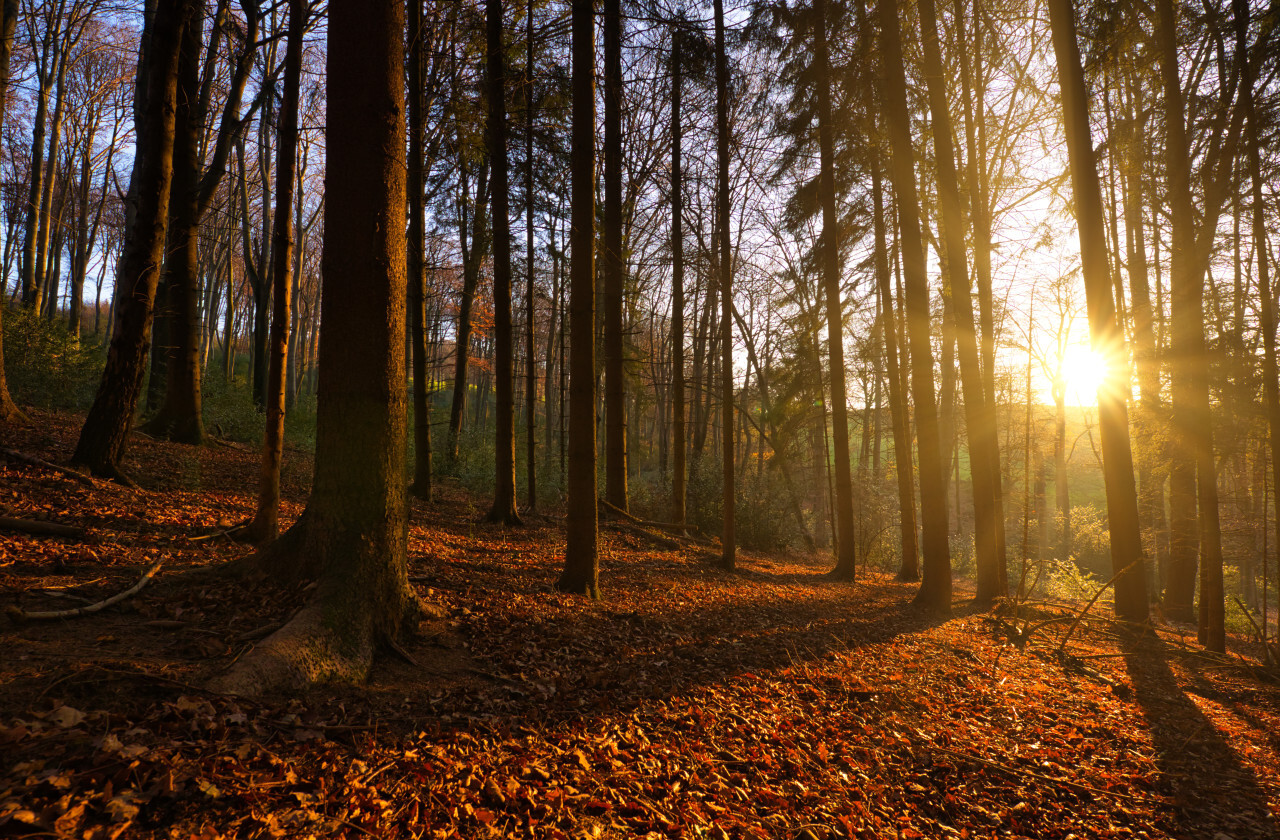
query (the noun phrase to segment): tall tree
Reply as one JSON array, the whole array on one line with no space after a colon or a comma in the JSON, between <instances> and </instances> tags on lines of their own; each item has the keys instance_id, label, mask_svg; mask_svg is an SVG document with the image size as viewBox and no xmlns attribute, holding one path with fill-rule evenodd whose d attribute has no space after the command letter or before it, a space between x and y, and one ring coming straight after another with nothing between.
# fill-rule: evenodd
<instances>
[{"instance_id":1,"label":"tall tree","mask_svg":"<svg viewBox=\"0 0 1280 840\"><path fill-rule=\"evenodd\" d=\"M506 107L505 102L505 59L503 43L503 0L486 0L488 108L487 141L493 180L491 195L493 234L493 289L494 303L496 418L494 502L487 516L488 521L506 524L519 524L520 520L516 511L513 326L511 304L512 282L510 243L509 192Z\"/></svg>"},{"instance_id":2,"label":"tall tree","mask_svg":"<svg viewBox=\"0 0 1280 840\"><path fill-rule=\"evenodd\" d=\"M1004 520L998 484L1001 480L1000 459L995 412L987 410L987 397L981 371L964 231L965 223L960 201L950 110L946 97L936 9L933 0L918 1L923 45L924 72L933 124L938 196L946 255L946 271L950 284L952 310L956 331L970 453L975 519L975 546L977 561L977 601L988 602L1007 593L1007 575L1004 551Z\"/></svg>"},{"instance_id":3,"label":"tall tree","mask_svg":"<svg viewBox=\"0 0 1280 840\"><path fill-rule=\"evenodd\" d=\"M929 305L924 249L921 233L919 202L915 180L897 0L880 0L879 8L883 61L884 107L890 147L891 179L898 209L901 264L905 282L906 315L911 365L911 388L915 409L920 480L922 539L922 584L916 601L928 609L944 613L950 612L952 585L945 496L946 478L942 461L933 375L933 350L930 342Z\"/></svg>"},{"instance_id":4,"label":"tall tree","mask_svg":"<svg viewBox=\"0 0 1280 840\"><path fill-rule=\"evenodd\" d=\"M726 48L723 0L714 0L715 48L717 172L716 193L716 232L719 268L721 379L722 487L723 492L722 567L732 571L736 565L735 413L734 405L732 342L732 285L734 252L731 245L730 222L728 65Z\"/></svg>"},{"instance_id":5,"label":"tall tree","mask_svg":"<svg viewBox=\"0 0 1280 840\"><path fill-rule=\"evenodd\" d=\"M670 186L672 271L672 320L671 324L672 356L673 467L672 478L673 522L684 525L686 518L686 457L688 449L686 426L685 387L685 332L684 247L682 226L684 181L682 167L682 131L681 118L682 96L682 66L681 43L684 37L679 23L672 27L671 68L671 182Z\"/></svg>"},{"instance_id":6,"label":"tall tree","mask_svg":"<svg viewBox=\"0 0 1280 840\"><path fill-rule=\"evenodd\" d=\"M276 573L306 574L318 580L313 601L239 662L219 683L220 688L245 695L292 689L319 682L357 682L366 676L376 649L391 645L417 619L421 605L408 581L405 476L405 137L404 70L405 5L401 0L330 0L327 44L326 207L323 252L323 284L315 472L312 494L302 518L254 563Z\"/></svg>"},{"instance_id":7,"label":"tall tree","mask_svg":"<svg viewBox=\"0 0 1280 840\"><path fill-rule=\"evenodd\" d=\"M623 294L624 288L622 154L622 75L621 64L622 18L619 0L603 0L604 93L604 179L603 236L600 271L603 312L603 346L605 385L604 403L605 419L605 498L610 504L624 510L628 507L627 467L627 395L624 377L623 338Z\"/></svg>"},{"instance_id":8,"label":"tall tree","mask_svg":"<svg viewBox=\"0 0 1280 840\"><path fill-rule=\"evenodd\" d=\"M837 209L831 95L833 77L828 44L827 0L813 0L813 31L820 169L818 189L823 225L820 247L826 309L835 483L836 566L831 575L837 579L850 580L856 576L853 499L844 354L844 315L842 301L840 260L841 234Z\"/></svg>"},{"instance_id":9,"label":"tall tree","mask_svg":"<svg viewBox=\"0 0 1280 840\"><path fill-rule=\"evenodd\" d=\"M528 2L526 21L526 59L524 84L525 98L525 130L526 272L525 305L526 309L525 338L526 375L525 390L527 504L530 511L537 511L536 449L536 379L535 338L535 267L534 244L534 169L533 146L534 122L534 57L533 2ZM549 353L546 368L549 379Z\"/></svg>"},{"instance_id":10,"label":"tall tree","mask_svg":"<svg viewBox=\"0 0 1280 840\"><path fill-rule=\"evenodd\" d=\"M594 0L573 0L571 11L572 133L571 138L570 325L569 461L568 465L565 567L556 585L559 590L599 598L599 577L596 467L595 304L594 249L595 229L595 51Z\"/></svg>"},{"instance_id":11,"label":"tall tree","mask_svg":"<svg viewBox=\"0 0 1280 840\"><path fill-rule=\"evenodd\" d=\"M308 0L290 0L282 98L279 115L277 154L276 204L272 246L273 308L269 342L270 361L266 402L266 419L257 511L246 536L255 541L272 540L278 533L281 463L283 452L286 388L285 372L289 363L289 333L295 281L293 270L295 238L292 209L297 168L299 97L304 32L308 16Z\"/></svg>"},{"instance_id":12,"label":"tall tree","mask_svg":"<svg viewBox=\"0 0 1280 840\"><path fill-rule=\"evenodd\" d=\"M1092 349L1111 361L1098 391L1099 421L1112 562L1115 573L1115 610L1118 617L1132 621L1145 621L1148 615L1142 550L1126 400L1129 393L1125 337L1117 318L1107 263L1107 244L1100 187L1089 119L1087 93L1077 40L1075 15L1071 0L1049 0L1049 12L1061 97L1089 318Z\"/></svg>"},{"instance_id":13,"label":"tall tree","mask_svg":"<svg viewBox=\"0 0 1280 840\"><path fill-rule=\"evenodd\" d=\"M131 184L136 205L125 234L125 240L117 268L115 318L113 336L96 395L80 434L71 462L101 476L128 482L120 467L142 383L154 311L155 296L164 254L173 166L176 97L179 57L185 27L193 24L195 0L158 0L143 63L138 75L140 109L136 112L134 173Z\"/></svg>"},{"instance_id":14,"label":"tall tree","mask_svg":"<svg viewBox=\"0 0 1280 840\"><path fill-rule=\"evenodd\" d=\"M11 71L11 58L18 12L18 0L0 0L0 128L4 127ZM3 316L7 303L0 294L0 425L16 422L25 418L14 403L9 392L5 372L3 349Z\"/></svg>"},{"instance_id":15,"label":"tall tree","mask_svg":"<svg viewBox=\"0 0 1280 840\"><path fill-rule=\"evenodd\" d=\"M247 34L236 52L225 103L207 167L204 159L206 126L214 66L222 30L226 27L226 0L220 0L211 40L206 52L204 75L201 79L205 0L198 0L197 11L198 24L187 28L179 64L179 87L175 116L174 172L168 229L168 248L162 280L166 346L157 339L153 360L163 357L164 397L155 416L144 426L149 435L197 445L204 440L201 346L201 261L199 252L200 228L225 173L232 145L246 123L240 116L240 105L257 49L257 24L260 14L256 0L241 0Z\"/></svg>"},{"instance_id":16,"label":"tall tree","mask_svg":"<svg viewBox=\"0 0 1280 840\"><path fill-rule=\"evenodd\" d=\"M415 459L411 492L420 499L430 501L432 493L432 449L430 425L430 407L427 378L427 342L424 249L424 162L423 135L425 128L425 104L423 70L426 33L423 26L422 0L406 0L408 9L409 43L407 96L408 102L409 156L407 169L408 219L407 265L411 336Z\"/></svg>"}]
</instances>

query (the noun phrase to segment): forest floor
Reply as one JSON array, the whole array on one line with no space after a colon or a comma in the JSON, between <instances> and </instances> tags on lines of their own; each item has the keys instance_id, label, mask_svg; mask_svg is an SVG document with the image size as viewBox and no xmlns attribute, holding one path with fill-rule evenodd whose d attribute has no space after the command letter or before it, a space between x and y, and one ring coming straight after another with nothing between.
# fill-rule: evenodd
<instances>
[{"instance_id":1,"label":"forest floor","mask_svg":"<svg viewBox=\"0 0 1280 840\"><path fill-rule=\"evenodd\" d=\"M0 623L0 836L117 837L484 837L935 838L1280 838L1280 690L1276 675L1254 667L1259 650L1238 638L1225 658L1200 652L1190 628L1126 629L1090 612L1058 655L1072 605L1040 605L1036 614L1049 623L1022 648L1010 643L1010 617L974 609L959 590L952 619L930 619L909 605L915 588L876 574L855 584L829 582L827 558L743 553L740 573L717 571L705 546L670 547L625 530L603 529L602 602L558 594L552 586L561 560L561 521L534 515L523 529L480 525L485 502L446 484L436 504L414 507L409 571L423 595L449 611L405 647L417 666L395 656L378 662L368 685L258 702L221 696L202 687L303 604L308 593L187 573L238 557L247 550L217 534L252 512L258 453L225 444L196 449L137 438L126 465L144 489L85 485L57 472L0 456L0 516L79 526L83 535L48 537L0 529L0 607L65 609L128 589L159 558L166 563L150 585L117 606L71 620ZM80 418L33 411L32 424L9 432L2 446L57 463L66 462ZM286 516L300 513L309 476L305 454L286 457Z\"/></svg>"}]
</instances>

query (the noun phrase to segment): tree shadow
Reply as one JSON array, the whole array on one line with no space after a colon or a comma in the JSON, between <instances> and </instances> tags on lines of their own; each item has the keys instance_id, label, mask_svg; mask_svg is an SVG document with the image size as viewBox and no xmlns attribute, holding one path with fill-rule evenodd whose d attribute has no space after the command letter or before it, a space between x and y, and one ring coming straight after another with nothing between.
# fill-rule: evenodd
<instances>
[{"instance_id":1,"label":"tree shadow","mask_svg":"<svg viewBox=\"0 0 1280 840\"><path fill-rule=\"evenodd\" d=\"M1125 665L1132 681L1135 701L1140 708L1152 738L1161 791L1172 799L1174 806L1164 813L1173 836L1212 838L1224 833L1236 840L1247 837L1268 838L1280 837L1280 827L1270 810L1267 794L1224 735L1185 693L1169 663L1170 648L1161 640L1148 635L1126 635L1121 642Z\"/></svg>"}]
</instances>

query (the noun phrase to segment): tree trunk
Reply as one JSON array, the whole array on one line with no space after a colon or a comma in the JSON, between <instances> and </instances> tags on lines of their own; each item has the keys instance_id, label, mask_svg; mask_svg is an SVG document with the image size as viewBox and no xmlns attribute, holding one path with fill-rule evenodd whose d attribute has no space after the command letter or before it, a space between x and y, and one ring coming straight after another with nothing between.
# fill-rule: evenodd
<instances>
[{"instance_id":1,"label":"tree trunk","mask_svg":"<svg viewBox=\"0 0 1280 840\"><path fill-rule=\"evenodd\" d=\"M273 307L269 346L270 361L266 399L266 420L257 511L246 536L255 541L273 540L279 532L280 472L283 451L286 392L285 372L288 366L290 325L295 281L293 270L294 229L292 208L296 181L299 96L303 43L308 7L307 0L289 0L289 27L287 36L282 99L277 132L277 164L275 222L271 252L273 261Z\"/></svg>"},{"instance_id":2,"label":"tree trunk","mask_svg":"<svg viewBox=\"0 0 1280 840\"><path fill-rule=\"evenodd\" d=\"M120 468L141 385L149 347L154 301L163 256L173 169L174 120L179 54L184 27L191 21L194 11L192 0L162 0L158 3L144 69L139 67L138 84L146 89L145 101L135 133L136 145L133 182L136 186L137 208L127 230L118 269L114 332L100 384L77 443L71 462L98 475L126 481Z\"/></svg>"},{"instance_id":3,"label":"tree trunk","mask_svg":"<svg viewBox=\"0 0 1280 840\"><path fill-rule=\"evenodd\" d=\"M977 559L977 602L988 602L1007 594L1006 560L1004 556L1004 521L999 487L1001 475L995 411L989 406L981 372L964 233L964 221L956 173L950 113L942 83L943 73L934 0L920 0L919 7L923 40L924 67L933 122L939 200L947 253L947 268L950 279L969 445L975 519L975 544Z\"/></svg>"},{"instance_id":4,"label":"tree trunk","mask_svg":"<svg viewBox=\"0 0 1280 840\"><path fill-rule=\"evenodd\" d=\"M624 273L622 223L622 128L621 15L620 0L603 0L604 86L604 181L603 236L600 269L602 283L603 357L605 384L605 497L609 503L623 510L628 508L627 466L627 433L626 390L624 375L622 320Z\"/></svg>"},{"instance_id":5,"label":"tree trunk","mask_svg":"<svg viewBox=\"0 0 1280 840\"><path fill-rule=\"evenodd\" d=\"M521 524L516 510L513 323L511 306L512 280L510 245L509 194L506 109L505 102L505 64L503 48L503 0L486 0L488 111L487 140L493 180L491 195L493 235L493 293L494 303L496 419L495 442L495 497L486 521L510 525Z\"/></svg>"},{"instance_id":6,"label":"tree trunk","mask_svg":"<svg viewBox=\"0 0 1280 840\"><path fill-rule=\"evenodd\" d=\"M685 333L684 248L682 222L683 208L682 135L681 117L682 83L681 31L677 25L672 31L671 72L672 76L671 125L672 142L670 199L671 203L672 291L672 410L673 414L672 475L673 523L684 524L687 516L686 503L687 469L686 464L687 444L685 393Z\"/></svg>"},{"instance_id":7,"label":"tree trunk","mask_svg":"<svg viewBox=\"0 0 1280 840\"><path fill-rule=\"evenodd\" d=\"M1143 554L1141 542L1126 401L1129 390L1124 336L1117 320L1107 266L1107 247L1100 188L1090 128L1087 95L1076 35L1075 13L1070 0L1049 0L1050 21L1063 105L1065 130L1079 234L1092 347L1112 360L1102 385L1098 389L1099 420L1112 561L1116 579L1114 584L1116 616L1127 621L1145 621L1148 615Z\"/></svg>"},{"instance_id":8,"label":"tree trunk","mask_svg":"<svg viewBox=\"0 0 1280 840\"><path fill-rule=\"evenodd\" d=\"M307 509L298 523L258 560L264 567L314 573L318 583L314 600L216 682L219 690L248 694L299 689L320 682L358 682L366 676L376 650L412 628L421 607L407 579L405 470L405 314L404 3L398 0L330 0L327 54L326 201L328 215L323 250L324 306L314 485Z\"/></svg>"},{"instance_id":9,"label":"tree trunk","mask_svg":"<svg viewBox=\"0 0 1280 840\"><path fill-rule=\"evenodd\" d=\"M729 192L729 135L728 68L726 51L723 0L714 0L715 37L717 179L717 213L716 234L719 244L719 282L721 313L721 413L723 494L722 567L731 571L736 568L736 552L734 431L734 407L732 341L732 296L733 252L731 246Z\"/></svg>"},{"instance_id":10,"label":"tree trunk","mask_svg":"<svg viewBox=\"0 0 1280 840\"><path fill-rule=\"evenodd\" d=\"M933 380L933 351L930 343L929 304L924 249L920 231L919 203L914 179L912 145L907 107L904 64L896 0L881 0L879 5L884 66L884 97L886 117L890 140L892 181L898 207L902 263L906 286L906 303L910 346L912 390L915 409L919 458L923 555L923 579L917 602L929 610L950 613L952 584L945 501L946 476L942 465Z\"/></svg>"},{"instance_id":11,"label":"tree trunk","mask_svg":"<svg viewBox=\"0 0 1280 840\"><path fill-rule=\"evenodd\" d=\"M534 59L533 4L529 3L527 11L526 26L525 121L525 147L526 253L527 263L525 301L526 310L525 339L526 372L525 395L527 504L530 511L537 511L536 444L536 369L535 346L535 293L534 220L534 171L533 148L534 116ZM544 368L549 370L549 354L548 363Z\"/></svg>"},{"instance_id":12,"label":"tree trunk","mask_svg":"<svg viewBox=\"0 0 1280 840\"><path fill-rule=\"evenodd\" d=\"M11 58L18 11L18 0L0 0L0 129L4 127L6 113L7 97L11 75ZM7 386L3 350L3 315L8 306L5 295L0 292L0 426L17 422L25 419L22 413L13 402Z\"/></svg>"},{"instance_id":13,"label":"tree trunk","mask_svg":"<svg viewBox=\"0 0 1280 840\"><path fill-rule=\"evenodd\" d=\"M595 286L594 265L595 207L594 174L595 169L594 0L573 0L571 19L572 41L571 227L570 328L571 333L568 485L565 564L557 585L558 590L599 598L599 582L596 468L595 381Z\"/></svg>"},{"instance_id":14,"label":"tree trunk","mask_svg":"<svg viewBox=\"0 0 1280 840\"><path fill-rule=\"evenodd\" d=\"M823 226L820 244L824 287L835 466L835 524L836 564L831 573L835 579L852 580L856 577L856 553L849 435L848 402L844 360L844 322L840 283L840 248L842 241L836 198L833 130L831 108L831 86L832 72L827 39L826 0L814 0L814 55L820 166L819 189Z\"/></svg>"},{"instance_id":15,"label":"tree trunk","mask_svg":"<svg viewBox=\"0 0 1280 840\"><path fill-rule=\"evenodd\" d=\"M407 173L408 211L409 215L407 253L408 290L412 352L412 366L415 464L410 492L419 499L430 502L432 494L432 448L430 422L431 416L427 378L426 301L424 256L424 177L423 140L425 109L423 85L424 41L426 34L423 29L422 0L407 0L409 35L408 80L408 113L409 155Z\"/></svg>"}]
</instances>

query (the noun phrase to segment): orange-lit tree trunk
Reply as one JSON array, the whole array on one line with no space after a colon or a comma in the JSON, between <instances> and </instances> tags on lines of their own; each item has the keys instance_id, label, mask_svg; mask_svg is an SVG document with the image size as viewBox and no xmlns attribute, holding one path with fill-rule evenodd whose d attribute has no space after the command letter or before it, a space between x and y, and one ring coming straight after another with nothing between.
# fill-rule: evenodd
<instances>
[{"instance_id":1,"label":"orange-lit tree trunk","mask_svg":"<svg viewBox=\"0 0 1280 840\"><path fill-rule=\"evenodd\" d=\"M682 101L681 32L678 26L672 29L671 74L672 78L671 123L672 142L670 199L671 203L672 291L672 392L673 430L672 448L673 464L672 480L673 522L683 524L686 519L686 464L687 444L685 396L685 338L684 249L682 223L683 203L682 140L681 109Z\"/></svg>"},{"instance_id":2,"label":"orange-lit tree trunk","mask_svg":"<svg viewBox=\"0 0 1280 840\"><path fill-rule=\"evenodd\" d=\"M1099 420L1113 568L1115 572L1115 610L1118 617L1130 621L1145 621L1148 615L1142 549L1126 401L1129 389L1125 338L1117 319L1107 263L1107 246L1102 203L1088 112L1087 92L1076 36L1075 14L1070 0L1049 0L1050 21L1064 113L1064 121L1079 234L1092 348L1111 361L1104 382L1098 389Z\"/></svg>"},{"instance_id":3,"label":"orange-lit tree trunk","mask_svg":"<svg viewBox=\"0 0 1280 840\"><path fill-rule=\"evenodd\" d=\"M915 178L897 0L879 0L882 45L885 113L891 152L891 176L898 207L901 257L904 279L911 366L911 387L915 408L919 459L923 555L921 588L916 600L925 608L942 613L950 612L952 586L945 497L946 478L942 464L933 373L933 352L930 341L930 319L924 248L921 236L919 203Z\"/></svg>"},{"instance_id":4,"label":"orange-lit tree trunk","mask_svg":"<svg viewBox=\"0 0 1280 840\"><path fill-rule=\"evenodd\" d=\"M184 27L191 24L194 9L191 0L162 0L157 5L144 67L139 70L138 85L145 89L136 137L133 183L137 185L135 209L117 267L117 291L113 334L100 384L78 440L71 462L97 475L128 482L120 468L139 395L149 347L156 291L163 260L173 166L175 105L179 55Z\"/></svg>"}]
</instances>

